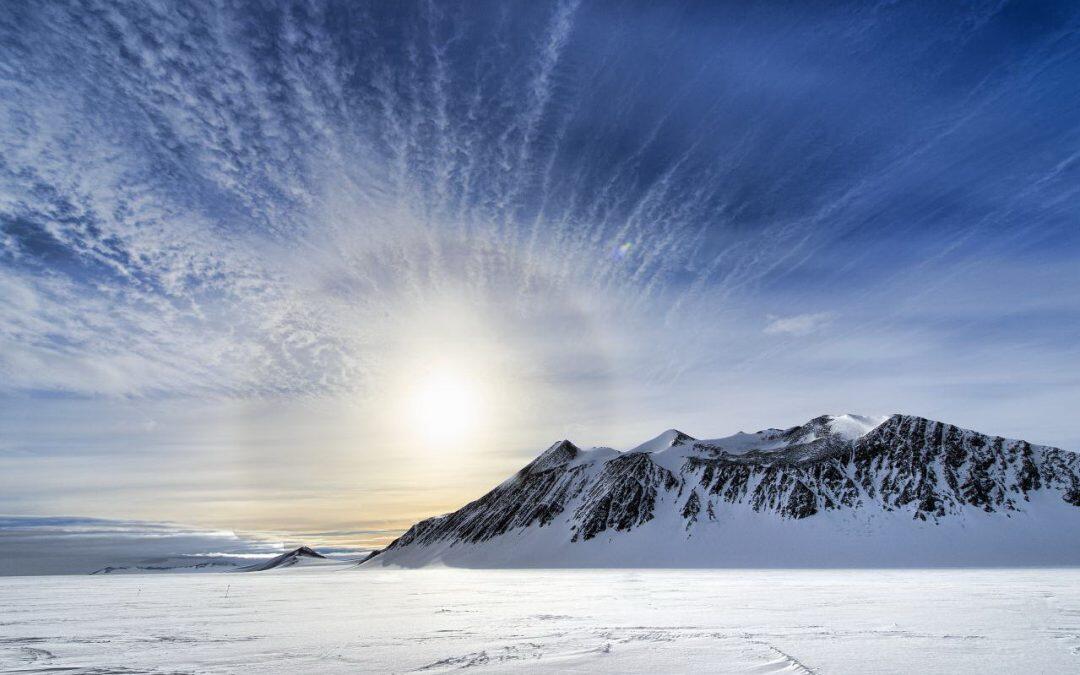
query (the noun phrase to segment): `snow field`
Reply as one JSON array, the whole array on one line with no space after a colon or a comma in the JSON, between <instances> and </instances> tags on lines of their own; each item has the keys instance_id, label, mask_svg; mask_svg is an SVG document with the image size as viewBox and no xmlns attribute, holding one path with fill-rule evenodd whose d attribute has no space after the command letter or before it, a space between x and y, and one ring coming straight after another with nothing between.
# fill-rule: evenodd
<instances>
[{"instance_id":1,"label":"snow field","mask_svg":"<svg viewBox=\"0 0 1080 675\"><path fill-rule=\"evenodd\" d=\"M80 669L90 672L312 672L601 672L1028 673L1080 671L1080 569L923 570L720 570L698 571L630 570L366 570L311 567L250 574L14 577L0 579L0 671L40 672Z\"/></svg>"}]
</instances>

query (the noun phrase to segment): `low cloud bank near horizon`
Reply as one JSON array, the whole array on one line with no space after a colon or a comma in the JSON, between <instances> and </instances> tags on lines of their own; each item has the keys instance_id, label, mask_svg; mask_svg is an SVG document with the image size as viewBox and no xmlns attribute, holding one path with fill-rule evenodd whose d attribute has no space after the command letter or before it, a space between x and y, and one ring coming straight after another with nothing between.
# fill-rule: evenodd
<instances>
[{"instance_id":1,"label":"low cloud bank near horizon","mask_svg":"<svg viewBox=\"0 0 1080 675\"><path fill-rule=\"evenodd\" d=\"M0 576L83 574L99 573L107 569L157 571L167 567L193 570L201 568L226 569L272 557L302 544L310 545L326 555L361 555L364 550L337 545L321 546L316 541L292 543L265 536L239 534L231 531L188 527L171 523L79 517L33 516L0 516Z\"/></svg>"}]
</instances>

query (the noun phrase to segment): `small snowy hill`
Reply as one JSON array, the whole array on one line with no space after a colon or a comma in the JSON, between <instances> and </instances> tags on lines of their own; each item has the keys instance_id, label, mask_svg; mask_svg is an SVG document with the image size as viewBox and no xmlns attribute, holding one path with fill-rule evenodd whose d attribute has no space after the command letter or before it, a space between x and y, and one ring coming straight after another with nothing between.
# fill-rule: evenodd
<instances>
[{"instance_id":1,"label":"small snowy hill","mask_svg":"<svg viewBox=\"0 0 1080 675\"><path fill-rule=\"evenodd\" d=\"M1080 454L997 437L914 416L869 417L824 415L794 427L699 441L674 428L624 453L607 448L583 450L566 440L555 444L489 493L453 513L419 522L384 550L364 561L363 566L419 566L435 564L476 567L662 566L667 567L749 566L788 567L1063 564L1080 564Z\"/></svg>"},{"instance_id":2,"label":"small snowy hill","mask_svg":"<svg viewBox=\"0 0 1080 675\"><path fill-rule=\"evenodd\" d=\"M306 546L302 546L294 550L283 554L264 562L239 568L236 572L254 572L298 566L340 564L340 561L334 561Z\"/></svg>"},{"instance_id":3,"label":"small snowy hill","mask_svg":"<svg viewBox=\"0 0 1080 675\"><path fill-rule=\"evenodd\" d=\"M123 565L118 564L105 566L89 572L90 575L117 575L140 574L177 573L212 573L234 571L238 564L235 559L227 558L220 560L203 560L199 562L191 562L189 558L179 557L169 557L146 563Z\"/></svg>"}]
</instances>

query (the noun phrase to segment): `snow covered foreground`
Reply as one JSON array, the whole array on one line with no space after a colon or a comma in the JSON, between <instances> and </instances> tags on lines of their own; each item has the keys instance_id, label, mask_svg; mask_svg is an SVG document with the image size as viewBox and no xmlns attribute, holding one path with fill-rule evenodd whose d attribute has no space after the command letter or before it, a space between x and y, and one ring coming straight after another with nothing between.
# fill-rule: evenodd
<instances>
[{"instance_id":1,"label":"snow covered foreground","mask_svg":"<svg viewBox=\"0 0 1080 675\"><path fill-rule=\"evenodd\" d=\"M0 672L436 672L458 670L481 672L581 672L1045 673L1080 672L1080 570L731 570L691 571L647 570L342 570L312 566L251 574L12 577L0 579Z\"/></svg>"}]
</instances>

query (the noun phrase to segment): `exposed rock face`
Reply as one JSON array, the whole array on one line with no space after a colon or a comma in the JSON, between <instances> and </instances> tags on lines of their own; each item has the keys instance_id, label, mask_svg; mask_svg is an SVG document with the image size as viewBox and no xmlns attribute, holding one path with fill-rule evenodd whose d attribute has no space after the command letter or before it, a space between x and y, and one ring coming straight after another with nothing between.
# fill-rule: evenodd
<instances>
[{"instance_id":1,"label":"exposed rock face","mask_svg":"<svg viewBox=\"0 0 1080 675\"><path fill-rule=\"evenodd\" d=\"M419 522L385 550L442 542L483 542L519 528L565 526L571 542L586 541L606 531L627 532L654 520L659 502L673 505L685 530L708 526L725 508L746 507L790 520L808 519L827 511L862 509L905 513L917 521L933 522L958 516L965 509L1004 514L1022 510L1032 494L1046 490L1071 505L1080 507L1080 454L991 436L914 416L895 415L882 421L854 416L822 416L787 430L774 429L701 442L673 429L627 454L605 449L582 450L568 441L557 443L507 481L484 496L453 513Z\"/></svg>"},{"instance_id":2,"label":"exposed rock face","mask_svg":"<svg viewBox=\"0 0 1080 675\"><path fill-rule=\"evenodd\" d=\"M622 531L629 530L652 519L659 490L670 491L680 488L681 482L672 472L657 465L648 453L641 452L622 455L606 462L597 477L590 481L580 504L573 514L576 524L573 540L588 539L607 529Z\"/></svg>"}]
</instances>

